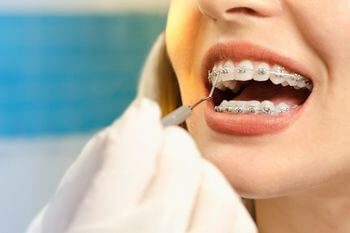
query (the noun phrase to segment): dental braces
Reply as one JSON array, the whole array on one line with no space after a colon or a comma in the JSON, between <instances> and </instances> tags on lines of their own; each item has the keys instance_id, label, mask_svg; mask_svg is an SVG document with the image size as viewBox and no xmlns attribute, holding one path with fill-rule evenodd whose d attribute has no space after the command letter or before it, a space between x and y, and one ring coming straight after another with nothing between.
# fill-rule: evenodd
<instances>
[{"instance_id":1,"label":"dental braces","mask_svg":"<svg viewBox=\"0 0 350 233\"><path fill-rule=\"evenodd\" d=\"M288 77L291 81L295 82L304 81L306 85L312 87L312 85L310 81L304 78L300 75L295 73L293 74L287 73L285 69L283 68L279 68L279 71L272 71L265 68L261 68L253 69L241 67L238 67L234 68L232 73L238 73L240 74L250 72L255 72L260 75L264 75L268 73L271 75L273 75L278 78L284 78ZM211 83L222 74L229 74L230 72L228 69L224 68L220 68L220 70L210 71L208 71L208 78Z\"/></svg>"},{"instance_id":2,"label":"dental braces","mask_svg":"<svg viewBox=\"0 0 350 233\"><path fill-rule=\"evenodd\" d=\"M284 106L276 108L269 106L265 106L262 108L260 108L256 106L250 106L246 107L237 105L235 106L215 106L215 111L218 112L226 113L243 114L252 114L256 115L260 114L269 115L274 115L283 114L288 112L298 107L297 105L291 106Z\"/></svg>"}]
</instances>

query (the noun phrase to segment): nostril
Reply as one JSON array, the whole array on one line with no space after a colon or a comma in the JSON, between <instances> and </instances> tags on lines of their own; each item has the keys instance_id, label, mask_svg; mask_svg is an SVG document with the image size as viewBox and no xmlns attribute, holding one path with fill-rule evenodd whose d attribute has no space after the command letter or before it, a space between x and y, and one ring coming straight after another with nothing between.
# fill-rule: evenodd
<instances>
[{"instance_id":1,"label":"nostril","mask_svg":"<svg viewBox=\"0 0 350 233\"><path fill-rule=\"evenodd\" d=\"M254 16L260 16L260 14L258 12L251 8L245 7L237 7L229 9L226 12L226 13L231 14L242 14Z\"/></svg>"},{"instance_id":2,"label":"nostril","mask_svg":"<svg viewBox=\"0 0 350 233\"><path fill-rule=\"evenodd\" d=\"M263 18L274 17L280 15L283 11L282 1L278 0L221 0L195 0L198 4L199 9L201 13L209 18L214 21L220 21L233 22L238 20L241 21L247 18Z\"/></svg>"}]
</instances>

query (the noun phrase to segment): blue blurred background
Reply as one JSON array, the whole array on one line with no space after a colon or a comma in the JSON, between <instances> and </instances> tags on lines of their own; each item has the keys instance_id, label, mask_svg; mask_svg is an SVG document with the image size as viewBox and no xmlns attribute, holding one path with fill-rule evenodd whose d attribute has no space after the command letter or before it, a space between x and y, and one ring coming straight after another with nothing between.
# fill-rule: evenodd
<instances>
[{"instance_id":1,"label":"blue blurred background","mask_svg":"<svg viewBox=\"0 0 350 233\"><path fill-rule=\"evenodd\" d=\"M29 0L30 9L25 10L24 0L12 0L10 4L6 3L0 15L0 191L0 232L8 233L23 232L30 221L49 199L64 172L79 153L83 146L93 133L111 123L125 108L135 96L138 77L144 60L153 42L165 26L166 3L155 0L153 4L136 0L129 0L129 4L122 0L92 0L73 5L68 1L50 0L57 5L48 8L41 0ZM143 11L139 4L148 4Z\"/></svg>"}]
</instances>

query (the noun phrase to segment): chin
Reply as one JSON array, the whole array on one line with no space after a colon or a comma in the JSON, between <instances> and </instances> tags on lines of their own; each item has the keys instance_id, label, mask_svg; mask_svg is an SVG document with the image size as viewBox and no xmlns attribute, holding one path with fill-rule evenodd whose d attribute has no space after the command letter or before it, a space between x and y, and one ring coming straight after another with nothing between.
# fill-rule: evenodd
<instances>
[{"instance_id":1,"label":"chin","mask_svg":"<svg viewBox=\"0 0 350 233\"><path fill-rule=\"evenodd\" d=\"M257 139L253 140L245 138L226 136L211 132L209 128L205 129L205 126L200 126L200 120L195 120L197 124L189 125L190 132L195 140L204 158L208 160L218 168L235 190L241 197L249 199L264 199L273 198L291 195L311 188L313 184L322 183L321 178L314 174L309 174L300 171L312 170L306 164L300 163L294 155L298 154L305 157L299 149L290 146L289 151L284 145L280 146L273 144L266 144L264 140Z\"/></svg>"}]
</instances>

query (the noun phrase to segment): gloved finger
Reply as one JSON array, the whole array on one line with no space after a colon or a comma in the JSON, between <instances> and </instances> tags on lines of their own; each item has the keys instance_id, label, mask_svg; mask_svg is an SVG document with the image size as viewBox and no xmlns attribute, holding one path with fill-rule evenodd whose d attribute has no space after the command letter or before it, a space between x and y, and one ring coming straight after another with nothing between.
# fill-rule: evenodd
<instances>
[{"instance_id":1,"label":"gloved finger","mask_svg":"<svg viewBox=\"0 0 350 233\"><path fill-rule=\"evenodd\" d=\"M214 232L227 233L256 233L257 231L254 223L248 212L244 206L240 198L230 186L226 180L216 167L205 160L202 160L202 179L197 201L192 221L187 232L192 233L210 233Z\"/></svg>"},{"instance_id":2,"label":"gloved finger","mask_svg":"<svg viewBox=\"0 0 350 233\"><path fill-rule=\"evenodd\" d=\"M110 127L101 133L88 144L77 161L69 170L65 176L53 200L50 204L44 219L45 224L44 228L44 232L64 232L70 226L79 226L79 223L94 221L98 221L111 215L116 215L130 205L134 205L139 200L148 184L153 177L155 166L157 153L160 146L162 135L162 129L160 121L160 111L158 107L155 103L145 100L141 100L132 104L121 118ZM55 226L54 230L51 226Z\"/></svg>"},{"instance_id":3,"label":"gloved finger","mask_svg":"<svg viewBox=\"0 0 350 233\"><path fill-rule=\"evenodd\" d=\"M40 224L41 232L59 233L64 232L73 217L81 199L100 165L99 153L98 152L102 145L103 139L107 133L107 130L104 130L88 142L82 152L77 159L66 172L58 187L55 194L48 204L46 210L41 217L42 220L36 223L36 225Z\"/></svg>"},{"instance_id":4,"label":"gloved finger","mask_svg":"<svg viewBox=\"0 0 350 233\"><path fill-rule=\"evenodd\" d=\"M160 119L160 109L155 103L144 100L139 103L137 107L131 109L120 121L113 125L104 145L101 155L104 159L100 169L83 198L78 209L70 231L75 232L82 226L87 227L87 224L95 225L104 221L110 218L117 218L122 215L127 210L137 206L154 175L156 170L156 163L163 136L163 130Z\"/></svg>"},{"instance_id":5,"label":"gloved finger","mask_svg":"<svg viewBox=\"0 0 350 233\"><path fill-rule=\"evenodd\" d=\"M160 155L158 169L155 180L148 191L143 202L143 206L153 206L153 216L154 224L149 223L149 226L156 227L156 231L154 228L152 233L177 232L185 232L192 213L192 208L195 201L200 182L200 154L194 142L187 132L180 128L176 127L170 127L165 129L163 146Z\"/></svg>"}]
</instances>

